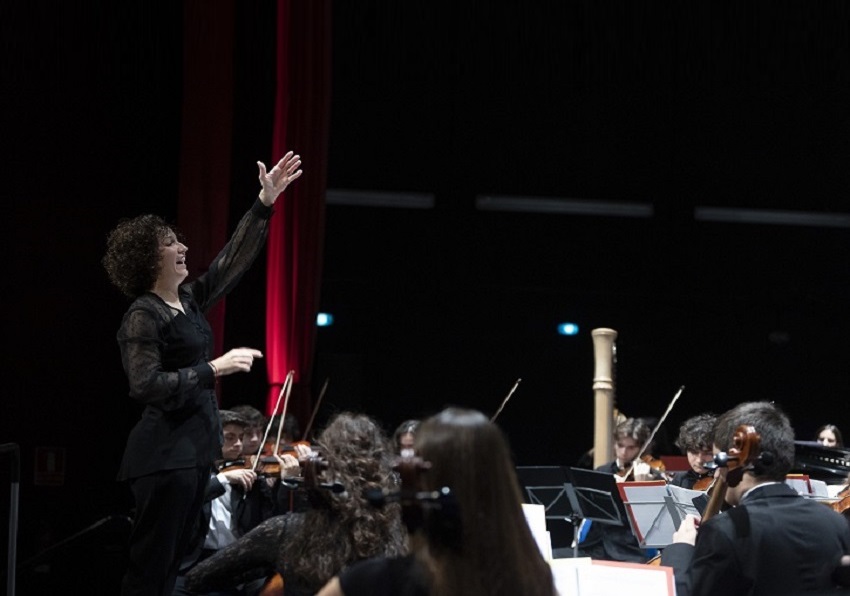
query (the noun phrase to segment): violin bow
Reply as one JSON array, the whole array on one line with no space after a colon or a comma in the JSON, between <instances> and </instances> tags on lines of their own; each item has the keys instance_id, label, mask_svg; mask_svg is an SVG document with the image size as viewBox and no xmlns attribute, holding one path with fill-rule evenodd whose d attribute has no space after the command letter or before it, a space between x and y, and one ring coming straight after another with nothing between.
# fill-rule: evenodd
<instances>
[{"instance_id":1,"label":"violin bow","mask_svg":"<svg viewBox=\"0 0 850 596\"><path fill-rule=\"evenodd\" d=\"M639 462L645 451L652 442L655 436L676 402L682 393L685 387L683 384L674 396L648 438L635 458L633 459L631 467L628 474L626 474L625 478L629 478L633 474L636 464Z\"/></svg>"},{"instance_id":2,"label":"violin bow","mask_svg":"<svg viewBox=\"0 0 850 596\"><path fill-rule=\"evenodd\" d=\"M519 377L507 395L504 399L499 407L492 417L491 416L490 422L494 422L505 406L517 388L521 380Z\"/></svg>"},{"instance_id":3,"label":"violin bow","mask_svg":"<svg viewBox=\"0 0 850 596\"><path fill-rule=\"evenodd\" d=\"M274 448L274 453L277 454L284 425L285 417L292 388L294 384L293 380L294 376L294 370L291 370L288 374L287 379L289 382L287 386L285 383L286 393L282 411L280 415L276 442Z\"/></svg>"},{"instance_id":4,"label":"violin bow","mask_svg":"<svg viewBox=\"0 0 850 596\"><path fill-rule=\"evenodd\" d=\"M314 407L310 418L308 423L302 436L302 441L306 441L318 410L325 394L328 386L329 378L326 378L316 403Z\"/></svg>"},{"instance_id":5,"label":"violin bow","mask_svg":"<svg viewBox=\"0 0 850 596\"><path fill-rule=\"evenodd\" d=\"M294 370L291 370L287 375L279 393L275 406L271 415L258 451L253 466L253 470L256 471L256 468L261 456L262 451L274 420L274 417L277 413L282 399L285 392L288 397L288 388L291 384L294 374ZM279 426L282 428L282 417ZM274 453L277 453L277 447L274 448Z\"/></svg>"}]
</instances>

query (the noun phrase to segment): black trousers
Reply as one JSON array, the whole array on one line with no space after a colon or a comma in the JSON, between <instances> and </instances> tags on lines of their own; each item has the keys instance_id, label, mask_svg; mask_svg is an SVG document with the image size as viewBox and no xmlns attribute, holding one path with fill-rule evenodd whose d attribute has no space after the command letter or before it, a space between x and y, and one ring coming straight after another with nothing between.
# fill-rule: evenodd
<instances>
[{"instance_id":1,"label":"black trousers","mask_svg":"<svg viewBox=\"0 0 850 596\"><path fill-rule=\"evenodd\" d=\"M193 527L201 513L206 485L209 475L209 467L163 471L131 480L129 484L135 500L135 512L129 547L129 565L122 583L121 595L169 596L173 589L181 560L187 550L193 534Z\"/></svg>"}]
</instances>

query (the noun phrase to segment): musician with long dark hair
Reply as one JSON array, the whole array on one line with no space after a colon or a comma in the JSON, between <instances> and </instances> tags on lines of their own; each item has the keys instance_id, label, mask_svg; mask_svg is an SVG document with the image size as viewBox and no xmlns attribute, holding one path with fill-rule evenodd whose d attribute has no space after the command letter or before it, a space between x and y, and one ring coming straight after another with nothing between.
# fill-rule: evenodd
<instances>
[{"instance_id":1,"label":"musician with long dark hair","mask_svg":"<svg viewBox=\"0 0 850 596\"><path fill-rule=\"evenodd\" d=\"M423 422L416 433L415 452L429 466L420 473L418 489L427 493L449 487L450 497L439 506L428 509L423 513L423 524L412 536L413 555L402 558L381 558L354 565L335 578L319 592L319 596L400 595L454 596L555 596L555 591L551 571L532 536L521 506L522 501L510 451L501 430L480 412L457 408L449 408Z\"/></svg>"}]
</instances>

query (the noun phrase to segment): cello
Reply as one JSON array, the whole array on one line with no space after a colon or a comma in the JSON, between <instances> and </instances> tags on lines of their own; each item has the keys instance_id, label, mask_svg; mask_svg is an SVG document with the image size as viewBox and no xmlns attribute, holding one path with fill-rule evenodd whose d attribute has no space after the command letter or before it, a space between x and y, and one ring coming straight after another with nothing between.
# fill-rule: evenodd
<instances>
[{"instance_id":1,"label":"cello","mask_svg":"<svg viewBox=\"0 0 850 596\"><path fill-rule=\"evenodd\" d=\"M700 523L704 522L721 512L727 507L725 500L727 488L737 486L741 481L749 465L759 457L761 437L751 425L740 425L736 430L733 437L733 447L726 452L716 454L712 468L727 468L726 478L719 473L708 488L709 500L700 518ZM651 565L661 565L661 554L647 562Z\"/></svg>"}]
</instances>

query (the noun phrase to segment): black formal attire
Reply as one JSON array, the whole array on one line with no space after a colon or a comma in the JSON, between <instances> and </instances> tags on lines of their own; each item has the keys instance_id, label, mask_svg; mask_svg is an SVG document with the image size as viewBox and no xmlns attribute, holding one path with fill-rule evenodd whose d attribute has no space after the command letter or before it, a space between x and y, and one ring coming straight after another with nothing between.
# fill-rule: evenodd
<instances>
[{"instance_id":1,"label":"black formal attire","mask_svg":"<svg viewBox=\"0 0 850 596\"><path fill-rule=\"evenodd\" d=\"M240 584L247 583L279 573L284 580L285 596L305 596L314 594L322 586L307 586L303 580L289 572L287 563L283 555L283 546L289 537L303 526L305 519L305 513L293 513L272 517L265 521L234 543L217 552L214 556L200 562L186 574L186 587L196 592L203 592L226 589Z\"/></svg>"},{"instance_id":2,"label":"black formal attire","mask_svg":"<svg viewBox=\"0 0 850 596\"><path fill-rule=\"evenodd\" d=\"M708 472L705 474L698 474L691 468L685 471L676 472L671 480L669 484L692 490L696 482L710 476L713 472Z\"/></svg>"},{"instance_id":3,"label":"black formal attire","mask_svg":"<svg viewBox=\"0 0 850 596\"><path fill-rule=\"evenodd\" d=\"M130 539L129 564L122 586L122 594L170 594L180 561L188 546L193 525L199 514L211 466L221 453L222 435L214 389L215 379L208 361L212 359L213 341L211 329L203 313L233 288L258 255L266 239L272 210L257 200L239 223L233 236L202 276L179 287L179 298L185 313L171 307L151 291L139 296L125 314L117 336L124 368L128 377L131 397L145 405L141 418L130 433L118 476L119 480L129 482L135 501L134 521Z\"/></svg>"},{"instance_id":4,"label":"black formal attire","mask_svg":"<svg viewBox=\"0 0 850 596\"><path fill-rule=\"evenodd\" d=\"M628 520L625 520L622 526L592 522L586 538L579 544L578 555L584 557L589 557L593 559L643 563L647 561L647 554L639 545ZM598 471L614 474L620 470L616 461L595 468Z\"/></svg>"},{"instance_id":5,"label":"black formal attire","mask_svg":"<svg viewBox=\"0 0 850 596\"><path fill-rule=\"evenodd\" d=\"M412 554L404 557L390 558L381 557L367 560L356 563L341 572L339 576L340 585L345 596L428 596L430 583L423 567Z\"/></svg>"},{"instance_id":6,"label":"black formal attire","mask_svg":"<svg viewBox=\"0 0 850 596\"><path fill-rule=\"evenodd\" d=\"M850 553L850 530L839 514L822 504L802 497L783 482L757 487L745 494L739 505L713 517L700 525L695 546L682 543L671 544L663 550L661 564L674 568L678 596L795 595L809 593L825 593L834 587L833 573L841 556Z\"/></svg>"},{"instance_id":7,"label":"black formal attire","mask_svg":"<svg viewBox=\"0 0 850 596\"><path fill-rule=\"evenodd\" d=\"M203 507L192 533L193 537L189 551L182 561L173 595L192 594L185 588L185 574L198 563L214 555L224 547L220 546L214 549L207 547L206 540L211 530L210 523L212 517L213 501L217 499L227 499L231 518L231 525L235 530L234 534L238 537L246 534L265 520L271 517L276 508L274 501L274 489L267 483L265 478L258 478L250 491L245 491L240 485L230 485L230 491L217 476L211 476L206 487ZM237 595L252 593L251 587L223 590L205 594Z\"/></svg>"}]
</instances>

